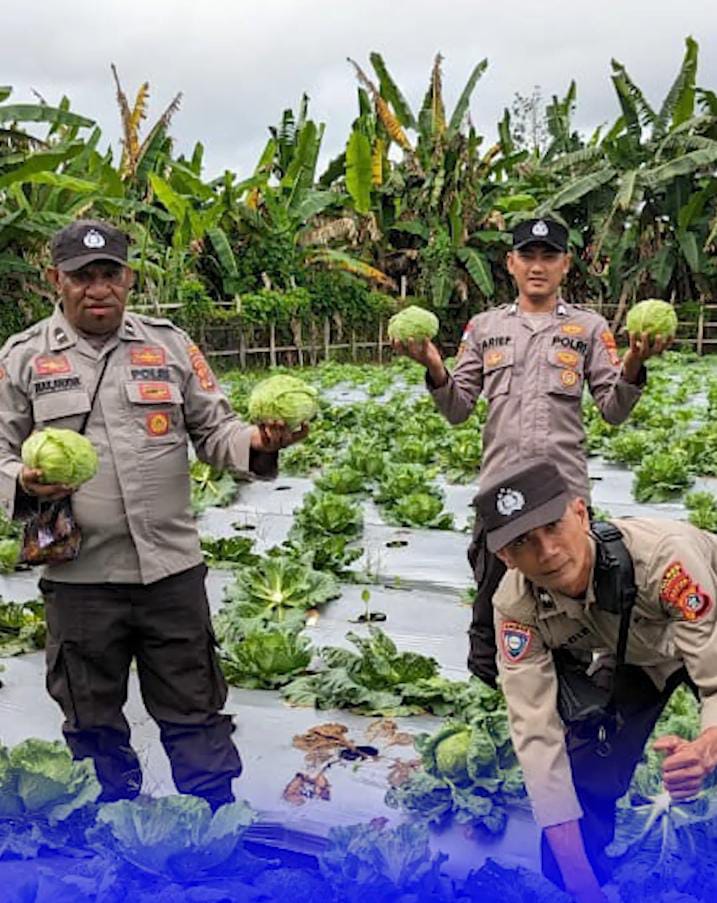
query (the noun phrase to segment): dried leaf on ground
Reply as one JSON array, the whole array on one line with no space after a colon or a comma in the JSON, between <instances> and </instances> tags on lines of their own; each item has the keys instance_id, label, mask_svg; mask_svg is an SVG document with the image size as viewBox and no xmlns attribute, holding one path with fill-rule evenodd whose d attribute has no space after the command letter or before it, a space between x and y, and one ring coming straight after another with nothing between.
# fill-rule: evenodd
<instances>
[{"instance_id":1,"label":"dried leaf on ground","mask_svg":"<svg viewBox=\"0 0 717 903\"><path fill-rule=\"evenodd\" d=\"M397 787L404 783L414 774L420 769L422 764L420 759L413 759L411 760L396 760L389 770L388 779L390 786Z\"/></svg>"},{"instance_id":2,"label":"dried leaf on ground","mask_svg":"<svg viewBox=\"0 0 717 903\"><path fill-rule=\"evenodd\" d=\"M288 784L282 794L284 800L296 806L304 805L309 800L313 799L330 800L331 796L331 789L330 784L323 772L314 777L310 775L298 772Z\"/></svg>"},{"instance_id":3,"label":"dried leaf on ground","mask_svg":"<svg viewBox=\"0 0 717 903\"><path fill-rule=\"evenodd\" d=\"M372 742L379 742L388 746L395 745L410 745L414 742L412 735L406 732L402 732L398 730L398 726L393 719L383 718L372 723L365 732L368 739Z\"/></svg>"},{"instance_id":4,"label":"dried leaf on ground","mask_svg":"<svg viewBox=\"0 0 717 903\"><path fill-rule=\"evenodd\" d=\"M354 749L354 744L347 738L348 728L340 723L327 723L310 728L306 733L294 736L292 745L306 752L307 763L315 765L332 758L339 749Z\"/></svg>"}]
</instances>

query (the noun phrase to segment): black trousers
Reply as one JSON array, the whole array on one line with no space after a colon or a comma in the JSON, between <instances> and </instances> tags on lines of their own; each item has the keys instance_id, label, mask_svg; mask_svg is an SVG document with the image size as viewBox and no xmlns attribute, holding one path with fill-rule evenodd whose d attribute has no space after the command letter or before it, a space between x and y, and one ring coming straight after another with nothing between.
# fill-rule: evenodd
<instances>
[{"instance_id":1,"label":"black trousers","mask_svg":"<svg viewBox=\"0 0 717 903\"><path fill-rule=\"evenodd\" d=\"M476 583L476 596L473 606L471 624L469 628L469 653L467 663L468 669L487 684L495 688L498 674L496 659L497 652L492 603L493 596L507 568L495 554L487 550L485 533L480 518L476 516L472 540L467 553L469 562L473 571Z\"/></svg>"},{"instance_id":2,"label":"black trousers","mask_svg":"<svg viewBox=\"0 0 717 903\"><path fill-rule=\"evenodd\" d=\"M230 716L220 714L228 692L216 656L205 584L206 566L200 565L149 585L121 584L72 584L43 579L39 582L47 614L47 690L64 712L63 734L75 758L92 757L103 791L102 800L132 798L140 792L142 776L139 760L131 746L129 726L124 714L130 664L135 658L141 693L146 708L159 727L161 741L171 763L173 778L178 791L202 796L214 807L233 800L230 781L241 773L241 761L231 736L234 729Z\"/></svg>"},{"instance_id":3,"label":"black trousers","mask_svg":"<svg viewBox=\"0 0 717 903\"><path fill-rule=\"evenodd\" d=\"M601 743L595 732L589 737L581 736L581 731L568 725L566 741L572 769L573 783L584 814L579 823L586 852L600 885L610 880L611 864L604 850L614 839L616 819L616 802L627 792L634 772L656 723L675 689L684 682L696 690L685 669L680 670L671 676L663 690L659 691L641 668L626 665L617 692L617 707L622 726L607 743ZM560 887L564 888L562 875L544 833L541 843L542 873Z\"/></svg>"}]
</instances>

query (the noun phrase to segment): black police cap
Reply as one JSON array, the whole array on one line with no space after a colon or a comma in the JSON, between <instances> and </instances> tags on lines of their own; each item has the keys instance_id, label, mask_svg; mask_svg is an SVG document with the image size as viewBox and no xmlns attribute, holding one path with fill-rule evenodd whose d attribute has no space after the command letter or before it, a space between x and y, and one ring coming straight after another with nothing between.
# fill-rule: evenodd
<instances>
[{"instance_id":1,"label":"black police cap","mask_svg":"<svg viewBox=\"0 0 717 903\"><path fill-rule=\"evenodd\" d=\"M129 244L127 235L112 225L100 220L85 219L74 222L64 227L53 235L51 242L51 253L53 264L61 270L67 272L75 271L90 263L104 260L126 265Z\"/></svg>"},{"instance_id":2,"label":"black police cap","mask_svg":"<svg viewBox=\"0 0 717 903\"><path fill-rule=\"evenodd\" d=\"M480 489L475 501L476 508L486 531L486 538L489 551L496 552L530 530L558 520L563 516L570 498L568 486L555 465L549 460L541 460L528 464L524 463L505 470L493 481Z\"/></svg>"},{"instance_id":3,"label":"black police cap","mask_svg":"<svg viewBox=\"0 0 717 903\"><path fill-rule=\"evenodd\" d=\"M568 248L568 230L560 223L554 220L541 218L526 220L516 225L512 231L512 245L514 249L519 249L534 243L542 243L562 252L566 252Z\"/></svg>"}]
</instances>

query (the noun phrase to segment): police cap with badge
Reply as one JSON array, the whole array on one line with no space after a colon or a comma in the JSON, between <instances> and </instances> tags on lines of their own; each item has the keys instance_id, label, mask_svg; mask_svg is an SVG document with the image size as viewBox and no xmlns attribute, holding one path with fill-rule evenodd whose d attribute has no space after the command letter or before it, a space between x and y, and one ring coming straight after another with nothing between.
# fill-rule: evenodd
<instances>
[{"instance_id":1,"label":"police cap with badge","mask_svg":"<svg viewBox=\"0 0 717 903\"><path fill-rule=\"evenodd\" d=\"M112 225L99 220L84 219L75 221L55 233L51 241L51 253L53 265L65 273L75 271L90 263L100 261L110 261L123 265L127 264L129 242L126 234Z\"/></svg>"},{"instance_id":2,"label":"police cap with badge","mask_svg":"<svg viewBox=\"0 0 717 903\"><path fill-rule=\"evenodd\" d=\"M512 250L518 250L532 244L541 243L561 252L568 252L568 231L565 226L553 219L528 219L517 224L512 230Z\"/></svg>"},{"instance_id":3,"label":"police cap with badge","mask_svg":"<svg viewBox=\"0 0 717 903\"><path fill-rule=\"evenodd\" d=\"M567 486L554 464L546 459L529 464L524 463L504 471L498 480L482 488L476 498L476 507L485 529L487 545L490 552L496 552L530 530L560 519L563 515L570 497Z\"/></svg>"}]
</instances>

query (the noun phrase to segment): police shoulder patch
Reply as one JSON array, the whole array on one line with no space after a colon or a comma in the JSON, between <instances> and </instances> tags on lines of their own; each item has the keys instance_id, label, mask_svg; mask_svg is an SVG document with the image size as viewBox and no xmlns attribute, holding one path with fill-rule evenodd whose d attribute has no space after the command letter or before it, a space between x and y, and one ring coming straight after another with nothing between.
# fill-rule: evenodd
<instances>
[{"instance_id":1,"label":"police shoulder patch","mask_svg":"<svg viewBox=\"0 0 717 903\"><path fill-rule=\"evenodd\" d=\"M713 600L690 575L680 561L673 561L668 565L663 574L660 585L659 600L679 612L683 620L694 621L701 620L712 608Z\"/></svg>"},{"instance_id":2,"label":"police shoulder patch","mask_svg":"<svg viewBox=\"0 0 717 903\"><path fill-rule=\"evenodd\" d=\"M503 622L501 629L501 648L504 656L507 661L515 662L519 661L525 657L530 649L533 633L531 628L518 622L513 621Z\"/></svg>"}]
</instances>

